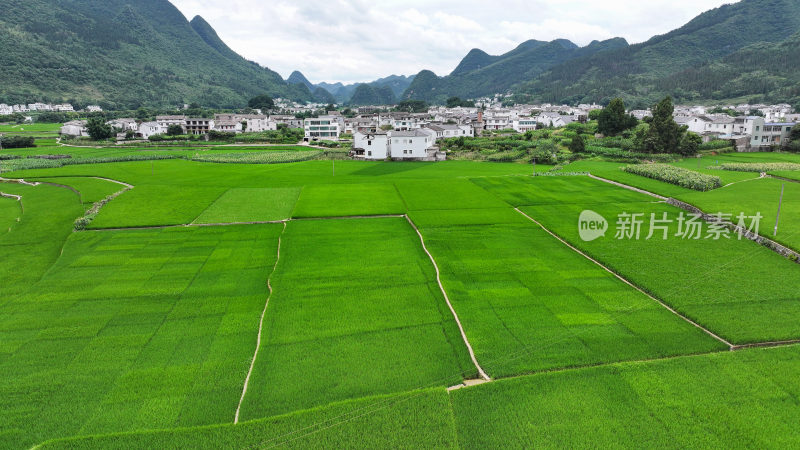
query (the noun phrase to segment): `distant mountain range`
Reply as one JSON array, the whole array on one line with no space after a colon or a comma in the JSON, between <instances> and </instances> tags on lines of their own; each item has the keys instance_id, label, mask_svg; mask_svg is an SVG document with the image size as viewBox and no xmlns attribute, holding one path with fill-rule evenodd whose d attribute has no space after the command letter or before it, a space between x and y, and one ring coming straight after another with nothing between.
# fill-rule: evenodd
<instances>
[{"instance_id":1,"label":"distant mountain range","mask_svg":"<svg viewBox=\"0 0 800 450\"><path fill-rule=\"evenodd\" d=\"M440 103L453 96L471 98L505 92L517 84L535 78L544 72L560 63L574 59L591 55L607 50L627 47L628 43L622 37L601 42L595 41L585 47L580 47L568 40L562 39L546 42L534 40L526 41L511 51L500 56L492 56L479 49L472 49L450 75L442 78L436 77L428 70L419 74L403 95L403 98L423 100Z\"/></svg>"},{"instance_id":2,"label":"distant mountain range","mask_svg":"<svg viewBox=\"0 0 800 450\"><path fill-rule=\"evenodd\" d=\"M562 103L606 102L620 95L632 106L648 106L669 93L679 102L789 102L800 106L800 0L745 0L705 12L680 28L633 46L621 38L595 41L583 48L563 38L550 41L529 40L503 55L491 55L477 48L470 51L450 74L441 77L428 70L413 76L391 76L368 83L311 83L301 72L294 72L285 81L274 71L247 60L229 48L201 16L189 21L167 0L4 0L0 17L0 102L99 103L107 108L135 108L141 106L165 106L196 102L209 107L243 107L249 98L262 94L302 101L348 104L385 104L408 98L442 103L449 97L475 98L498 93L513 93L518 101Z\"/></svg>"},{"instance_id":3,"label":"distant mountain range","mask_svg":"<svg viewBox=\"0 0 800 450\"><path fill-rule=\"evenodd\" d=\"M340 82L331 84L323 82L313 85L300 71L295 71L285 80L292 85L302 84L306 86L313 92L320 88L332 95L335 103L344 104L365 105L369 104L374 105L390 104L397 101L412 83L415 77L393 75L367 83L355 83L346 85ZM360 89L361 85L365 87Z\"/></svg>"},{"instance_id":4,"label":"distant mountain range","mask_svg":"<svg viewBox=\"0 0 800 450\"><path fill-rule=\"evenodd\" d=\"M429 71L420 72L402 98L441 102L451 96L474 97L507 92L516 93L518 101L566 103L606 102L617 96L623 96L631 105L648 106L668 94L680 101L737 101L768 102L787 101L800 105L799 66L800 0L743 0L701 14L681 28L636 45L629 45L620 37L579 48L569 41L557 40L550 42L528 41L505 55L492 56L478 49L472 50L449 76L439 77Z\"/></svg>"}]
</instances>

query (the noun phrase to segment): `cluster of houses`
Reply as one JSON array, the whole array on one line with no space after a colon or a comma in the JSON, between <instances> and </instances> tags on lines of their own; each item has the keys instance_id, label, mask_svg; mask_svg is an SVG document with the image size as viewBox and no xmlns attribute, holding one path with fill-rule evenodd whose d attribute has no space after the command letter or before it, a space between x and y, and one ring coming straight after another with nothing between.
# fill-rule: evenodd
<instances>
[{"instance_id":1,"label":"cluster of houses","mask_svg":"<svg viewBox=\"0 0 800 450\"><path fill-rule=\"evenodd\" d=\"M180 126L183 134L204 135L213 131L235 133L272 131L282 126L304 129L304 140L310 142L339 140L342 134L353 135L353 157L363 159L407 159L438 160L445 157L435 143L441 139L478 136L487 131L512 130L520 133L548 127L559 128L574 122L586 123L591 111L603 108L598 104L583 104L576 106L543 104L506 106L497 98L483 99L473 107L432 107L421 113L391 112L385 106L359 107L356 117L345 117L338 111L330 111L325 115L301 120L289 112L310 107L284 102L280 104L283 114L277 115L254 114L217 114L212 118L195 118L182 115L158 116L155 121L141 122L131 119L116 119L107 122L118 131L120 138L132 137L145 140L152 136L166 134L170 127ZM745 114L736 117L726 114L712 114L702 106L675 106L675 121L707 140L724 139L735 141L740 151L757 150L785 144L794 125L800 118L789 105L735 105L723 109ZM64 124L60 134L67 136L87 136L86 121L74 121ZM630 110L629 113L640 119L653 115L651 110Z\"/></svg>"},{"instance_id":2,"label":"cluster of houses","mask_svg":"<svg viewBox=\"0 0 800 450\"><path fill-rule=\"evenodd\" d=\"M259 132L277 130L279 125L285 125L290 128L302 128L303 120L291 115L274 115L270 116L250 114L217 114L212 118L194 118L183 115L171 115L157 116L155 121L141 122L131 118L121 118L108 121L108 125L117 130L118 138L124 138L132 134L135 139L148 139L152 136L166 134L171 126L181 126L182 134L193 135L205 135L212 131L238 133L245 132ZM87 120L76 120L64 124L60 131L61 136L74 137L88 137Z\"/></svg>"},{"instance_id":3,"label":"cluster of houses","mask_svg":"<svg viewBox=\"0 0 800 450\"><path fill-rule=\"evenodd\" d=\"M16 113L45 112L75 112L73 105L67 103L62 104L37 103L9 105L0 102L0 116L5 115L10 115ZM102 112L102 107L95 105L88 105L85 110L87 112Z\"/></svg>"}]
</instances>

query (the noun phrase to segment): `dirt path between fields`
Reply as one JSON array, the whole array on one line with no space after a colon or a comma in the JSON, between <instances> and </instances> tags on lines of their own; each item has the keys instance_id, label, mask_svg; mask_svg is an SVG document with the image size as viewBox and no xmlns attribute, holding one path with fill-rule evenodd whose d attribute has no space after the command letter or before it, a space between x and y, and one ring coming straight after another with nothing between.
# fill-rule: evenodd
<instances>
[{"instance_id":1,"label":"dirt path between fields","mask_svg":"<svg viewBox=\"0 0 800 450\"><path fill-rule=\"evenodd\" d=\"M447 304L456 322L461 334L463 341L467 348L473 363L478 371L481 378L484 382L491 381L491 379L482 368L478 362L472 347L467 337L463 326L457 314L441 281L440 270L433 256L428 250L423 237L419 229L409 217L405 214L405 218L418 235L423 249L428 256L435 269L437 282ZM469 382L475 384L475 382L471 381Z\"/></svg>"},{"instance_id":2,"label":"dirt path between fields","mask_svg":"<svg viewBox=\"0 0 800 450\"><path fill-rule=\"evenodd\" d=\"M686 322L701 330L711 337L727 346L730 350L734 350L735 346L731 343L721 337L681 314L667 304L648 293L590 256L569 243L545 227L540 223L519 209L513 208L520 214L538 226L553 237L574 251L595 264L621 281L631 287L640 292Z\"/></svg>"},{"instance_id":3,"label":"dirt path between fields","mask_svg":"<svg viewBox=\"0 0 800 450\"><path fill-rule=\"evenodd\" d=\"M29 182L23 179L11 179L0 177L0 182L11 183L20 184L30 186L37 186L41 183L35 182Z\"/></svg>"},{"instance_id":4,"label":"dirt path between fields","mask_svg":"<svg viewBox=\"0 0 800 450\"><path fill-rule=\"evenodd\" d=\"M275 263L271 272L267 279L267 284L269 292L260 318L257 337L256 347L254 353L244 384L241 396L235 413L234 424L238 424L242 404L246 394L257 357L261 344L264 319L273 291L271 283L271 279L276 270L280 260L282 239L287 227L287 223L284 223L282 232L278 239L277 251L277 255Z\"/></svg>"},{"instance_id":5,"label":"dirt path between fields","mask_svg":"<svg viewBox=\"0 0 800 450\"><path fill-rule=\"evenodd\" d=\"M12 194L8 194L0 191L0 197L8 198L18 200L16 201L21 202L22 198L20 195Z\"/></svg>"},{"instance_id":6,"label":"dirt path between fields","mask_svg":"<svg viewBox=\"0 0 800 450\"><path fill-rule=\"evenodd\" d=\"M761 173L759 177L747 179L729 183L719 188L720 189L726 188L733 185L745 182L753 181L765 178L767 177L767 173Z\"/></svg>"}]
</instances>

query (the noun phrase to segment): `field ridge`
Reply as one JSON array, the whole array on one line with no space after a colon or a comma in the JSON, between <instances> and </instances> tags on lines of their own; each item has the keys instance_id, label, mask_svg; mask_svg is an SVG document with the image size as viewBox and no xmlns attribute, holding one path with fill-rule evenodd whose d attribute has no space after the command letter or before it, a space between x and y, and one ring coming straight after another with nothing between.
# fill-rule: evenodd
<instances>
[{"instance_id":1,"label":"field ridge","mask_svg":"<svg viewBox=\"0 0 800 450\"><path fill-rule=\"evenodd\" d=\"M256 343L254 354L245 379L241 396L239 400L234 419L234 424L238 423L242 404L244 400L253 370L261 344L264 319L273 291L271 280L272 276L275 272L280 261L282 238L287 226L284 221L282 231L278 237L277 246L277 254L275 262L271 271L267 279L267 285L269 293L267 297L260 317Z\"/></svg>"}]
</instances>

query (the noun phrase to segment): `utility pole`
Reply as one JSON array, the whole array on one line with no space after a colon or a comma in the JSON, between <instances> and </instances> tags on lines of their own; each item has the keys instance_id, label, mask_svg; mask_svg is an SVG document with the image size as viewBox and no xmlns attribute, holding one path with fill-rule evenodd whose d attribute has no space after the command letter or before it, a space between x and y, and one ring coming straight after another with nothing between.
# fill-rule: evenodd
<instances>
[{"instance_id":1,"label":"utility pole","mask_svg":"<svg viewBox=\"0 0 800 450\"><path fill-rule=\"evenodd\" d=\"M536 176L536 159L534 155L533 160L533 176Z\"/></svg>"},{"instance_id":2,"label":"utility pole","mask_svg":"<svg viewBox=\"0 0 800 450\"><path fill-rule=\"evenodd\" d=\"M774 236L777 236L777 232L778 228L780 215L782 206L782 201L784 193L785 184L786 183L782 184L781 192L779 202L779 204L774 231Z\"/></svg>"}]
</instances>

